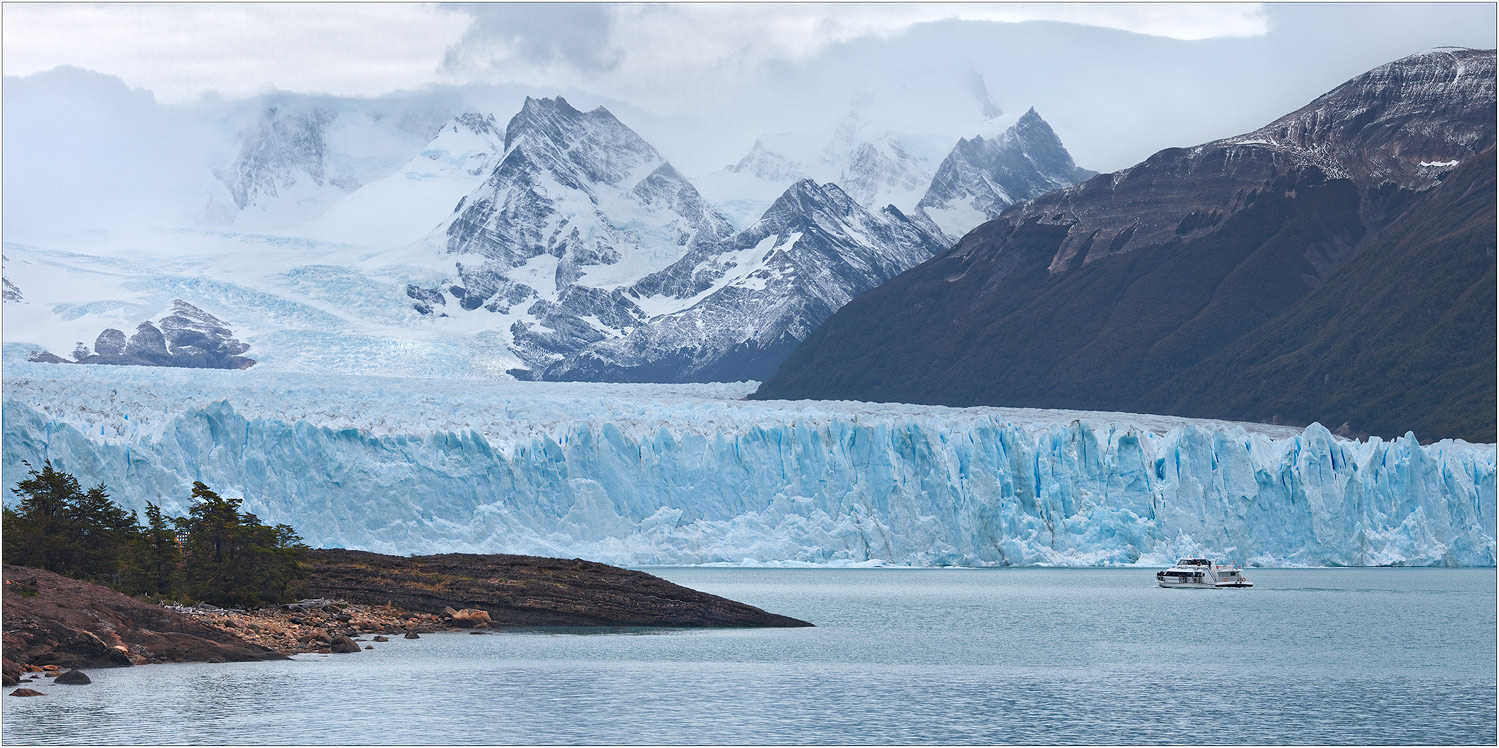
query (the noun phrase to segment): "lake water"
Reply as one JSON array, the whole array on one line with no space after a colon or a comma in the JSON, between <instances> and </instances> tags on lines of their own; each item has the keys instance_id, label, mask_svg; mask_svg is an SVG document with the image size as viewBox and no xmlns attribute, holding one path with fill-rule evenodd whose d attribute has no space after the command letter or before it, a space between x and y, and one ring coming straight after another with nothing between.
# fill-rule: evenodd
<instances>
[{"instance_id":1,"label":"lake water","mask_svg":"<svg viewBox=\"0 0 1499 748\"><path fill-rule=\"evenodd\" d=\"M1164 590L1154 586L1153 571L1104 569L862 570L650 569L678 583L816 622L819 628L774 630L453 633L394 640L354 655L301 655L285 663L159 665L89 672L93 685L42 685L45 698L3 698L3 741L9 744L170 743L242 744L1025 743L1490 744L1496 743L1496 574L1495 570L1368 569L1250 570L1253 590Z\"/></svg>"}]
</instances>

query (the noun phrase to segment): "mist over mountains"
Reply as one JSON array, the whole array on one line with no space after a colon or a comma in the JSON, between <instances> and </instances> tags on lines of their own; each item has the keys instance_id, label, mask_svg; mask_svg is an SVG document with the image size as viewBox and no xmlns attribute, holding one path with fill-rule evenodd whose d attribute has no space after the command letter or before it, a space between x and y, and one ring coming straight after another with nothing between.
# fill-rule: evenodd
<instances>
[{"instance_id":1,"label":"mist over mountains","mask_svg":"<svg viewBox=\"0 0 1499 748\"><path fill-rule=\"evenodd\" d=\"M269 366L319 369L332 361L374 368L422 359L422 371L526 378L642 381L757 380L769 376L793 347L839 306L927 258L1011 201L1084 176L1040 115L1005 116L978 80L965 83L973 139L891 131L882 113L890 104L866 91L855 94L845 114L822 131L765 135L734 165L694 181L606 107L577 109L564 97L524 97L509 117L459 108L477 97L450 90L364 99L278 95L187 109L166 107L106 76L60 69L6 89L20 117L7 119L7 143L37 146L6 179L15 185L39 183L19 209L8 202L7 282L16 288L13 342L46 359L88 345L100 328L128 329L180 299L229 321ZM45 123L82 107L81 120L110 120L114 98L131 104L138 139L192 132L181 152L116 148L143 162L127 165L154 177L134 186L90 179L89 169L115 172L120 156L102 152L78 165L82 179L63 179L44 165L57 146ZM39 274L60 262L77 275L68 291ZM955 156L958 144L979 143L983 135L1006 146ZM153 251L172 255L169 264L146 259Z\"/></svg>"}]
</instances>

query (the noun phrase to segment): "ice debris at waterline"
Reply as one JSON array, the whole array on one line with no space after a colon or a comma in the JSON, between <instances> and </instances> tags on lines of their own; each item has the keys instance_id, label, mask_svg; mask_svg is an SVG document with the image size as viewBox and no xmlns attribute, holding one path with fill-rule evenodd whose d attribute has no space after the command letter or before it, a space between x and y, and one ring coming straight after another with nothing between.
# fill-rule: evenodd
<instances>
[{"instance_id":1,"label":"ice debris at waterline","mask_svg":"<svg viewBox=\"0 0 1499 748\"><path fill-rule=\"evenodd\" d=\"M149 499L170 513L185 513L191 480L203 480L270 523L292 523L309 543L401 554L459 551L575 556L624 565L726 563L855 565L1166 564L1178 555L1200 552L1266 565L1495 565L1495 447L1448 440L1423 447L1414 439L1346 441L1317 425L1303 429L1128 414L826 402L742 402L752 385L631 385L435 380L131 367L61 367L15 361L5 364L3 464L7 483L46 457L88 485L106 481L117 501L140 510Z\"/></svg>"}]
</instances>

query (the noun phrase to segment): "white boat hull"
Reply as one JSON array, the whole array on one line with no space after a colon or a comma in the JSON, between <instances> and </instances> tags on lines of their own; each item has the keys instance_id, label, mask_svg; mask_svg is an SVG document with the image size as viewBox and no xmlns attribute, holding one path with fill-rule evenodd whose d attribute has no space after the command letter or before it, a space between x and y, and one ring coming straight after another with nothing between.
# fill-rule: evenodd
<instances>
[{"instance_id":1,"label":"white boat hull","mask_svg":"<svg viewBox=\"0 0 1499 748\"><path fill-rule=\"evenodd\" d=\"M1228 588L1250 588L1254 586L1243 575L1241 567L1236 564L1221 565L1206 558L1197 557L1180 559L1172 568L1157 573L1158 585L1163 588L1207 589Z\"/></svg>"},{"instance_id":2,"label":"white boat hull","mask_svg":"<svg viewBox=\"0 0 1499 748\"><path fill-rule=\"evenodd\" d=\"M1159 586L1163 588L1209 589L1226 588L1251 588L1254 584L1247 582L1222 582L1218 583L1204 582L1164 582L1159 582Z\"/></svg>"}]
</instances>

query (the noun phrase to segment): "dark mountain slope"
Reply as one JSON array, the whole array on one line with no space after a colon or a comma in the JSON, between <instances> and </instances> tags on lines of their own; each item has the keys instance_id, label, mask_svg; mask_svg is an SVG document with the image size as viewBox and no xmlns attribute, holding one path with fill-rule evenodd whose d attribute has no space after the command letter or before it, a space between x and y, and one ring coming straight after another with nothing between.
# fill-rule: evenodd
<instances>
[{"instance_id":1,"label":"dark mountain slope","mask_svg":"<svg viewBox=\"0 0 1499 748\"><path fill-rule=\"evenodd\" d=\"M1456 435L1474 441L1495 442L1496 302L1496 205L1495 154L1492 147L1447 177L1443 184L1422 197L1318 288L1280 316L1156 389L1144 400L1159 411L1261 421L1292 413L1330 425L1347 422L1366 432L1389 435L1411 430L1422 436Z\"/></svg>"},{"instance_id":2,"label":"dark mountain slope","mask_svg":"<svg viewBox=\"0 0 1499 748\"><path fill-rule=\"evenodd\" d=\"M963 252L968 245L987 243L982 229L970 235L953 251L863 296L832 318L848 327L824 325L761 390L760 396L777 394L775 387L794 387L797 397L839 398L852 388L860 399L964 405L1001 403L1019 394L1027 406L1113 410L1120 400L1138 400L1168 376L1268 320L1311 289L1303 276L1316 277L1315 257L1338 252L1363 237L1357 195L1345 180L1329 183L1314 174L1293 173L1244 198L1251 204L1209 236L1194 240L1175 240L1152 251L1113 255L1058 275L1046 269L1066 229L1032 221L1009 232L1004 253ZM893 348L912 355L897 366L886 365Z\"/></svg>"},{"instance_id":3,"label":"dark mountain slope","mask_svg":"<svg viewBox=\"0 0 1499 748\"><path fill-rule=\"evenodd\" d=\"M1211 417L1250 417L1247 410L1225 409L1231 393L1206 373L1241 349L1240 339L1294 309L1342 270L1374 282L1392 278L1344 266L1377 261L1376 246L1388 242L1396 254L1421 254L1414 234L1398 240L1393 222L1422 202L1431 225L1456 196L1446 190L1428 191L1458 164L1493 158L1477 154L1494 143L1494 52L1440 49L1377 68L1254 133L1189 148L1161 151L1137 166L1020 204L967 235L952 249L851 302L820 327L754 395L759 398L816 398L1169 412ZM1474 437L1456 393L1427 371L1433 390L1422 400L1411 382L1384 381L1386 394L1432 414L1421 437ZM1394 335L1381 358L1350 358L1350 364L1371 368L1357 382L1397 369L1406 350L1440 320L1429 315L1411 329L1371 328L1371 318L1338 318L1349 326L1326 333L1334 340L1367 340L1374 334ZM1394 421L1361 421L1369 412L1333 418L1343 410L1307 409L1304 404L1253 415L1301 423L1316 419L1383 434ZM1427 353L1439 368L1459 352L1442 350L1437 335ZM1267 334L1257 354L1268 361L1286 352ZM1386 404L1385 395L1367 390L1353 397ZM1486 379L1488 402L1493 403L1493 364ZM1375 296L1384 289L1359 288L1359 297ZM1492 361L1492 325L1486 344Z\"/></svg>"}]
</instances>

